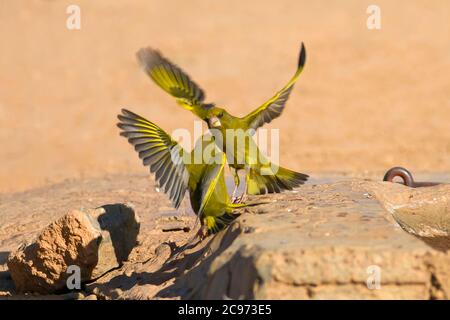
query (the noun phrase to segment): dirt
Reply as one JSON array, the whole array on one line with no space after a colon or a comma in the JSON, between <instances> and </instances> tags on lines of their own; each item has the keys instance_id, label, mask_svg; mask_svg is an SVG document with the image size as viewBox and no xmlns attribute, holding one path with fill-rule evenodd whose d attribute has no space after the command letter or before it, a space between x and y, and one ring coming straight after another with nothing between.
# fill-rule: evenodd
<instances>
[{"instance_id":1,"label":"dirt","mask_svg":"<svg viewBox=\"0 0 450 320\"><path fill-rule=\"evenodd\" d=\"M0 295L15 299L173 299L224 299L228 298L267 299L448 299L450 292L448 237L448 219L449 187L444 185L420 189L413 189L390 183L353 179L334 183L306 185L291 192L257 197L265 204L240 210L242 214L229 228L200 242L189 242L196 231L194 214L166 210L167 197L155 192L145 176L121 176L82 180L18 194L13 199L2 198L1 212L8 213L9 226L0 230ZM5 264L8 254L22 242L32 240L47 223L65 213L65 202L74 208L84 205L92 207L110 203L119 198L131 202L140 216L141 226L138 243L123 266L108 272L93 282L87 283L78 294L62 292L57 295L18 295ZM381 269L380 288L376 290L368 286L368 269L374 266ZM447 209L438 213L432 222L426 214L433 200L439 208L447 204ZM419 231L432 229L440 232L425 235ZM84 192L93 197L86 201ZM406 208L415 208L414 212L406 212ZM400 199L409 199L402 202L403 207L399 207ZM42 206L44 193L46 206ZM72 202L64 201L68 195Z\"/></svg>"},{"instance_id":2,"label":"dirt","mask_svg":"<svg viewBox=\"0 0 450 320\"><path fill-rule=\"evenodd\" d=\"M183 202L178 212L170 207L170 202L163 194L156 192L154 182L146 175L111 175L107 177L67 181L54 185L11 195L0 195L0 243L0 296L15 289L6 267L6 262L10 253L23 243L30 243L49 224L74 209L83 209L96 208L107 204L126 203L131 201L140 217L140 233L138 239L139 244L128 258L130 262L147 260L153 256L154 249L164 242L182 243L192 234L184 231L172 232L162 232L168 224L173 224L177 221L187 227L186 231L192 230L195 224L195 217L191 212L188 203Z\"/></svg>"},{"instance_id":3,"label":"dirt","mask_svg":"<svg viewBox=\"0 0 450 320\"><path fill-rule=\"evenodd\" d=\"M267 128L280 128L280 164L301 172L339 172L380 175L393 165L402 165L415 172L450 172L450 101L448 97L450 62L450 29L448 25L450 3L443 1L376 1L381 9L381 30L369 30L366 26L368 4L360 1L280 1L276 3L263 1L143 1L76 1L81 10L81 30L66 29L66 7L74 1L20 0L0 2L0 36L2 40L0 59L0 143L1 147L0 192L20 191L60 182L67 178L88 178L107 174L144 172L136 156L119 136L115 118L121 107L127 107L147 117L169 132L179 128L193 129L193 115L177 106L174 100L154 85L139 68L134 55L139 48L149 45L159 49L188 72L206 90L208 100L226 107L232 114L243 116L258 106L284 85L294 71L300 42L304 40L308 54L306 67L291 95L284 114Z\"/></svg>"}]
</instances>

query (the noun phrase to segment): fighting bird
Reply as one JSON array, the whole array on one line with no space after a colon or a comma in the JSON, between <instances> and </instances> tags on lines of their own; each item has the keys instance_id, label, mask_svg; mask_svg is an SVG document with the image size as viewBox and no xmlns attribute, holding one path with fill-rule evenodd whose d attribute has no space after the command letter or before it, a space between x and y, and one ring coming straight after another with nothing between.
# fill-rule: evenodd
<instances>
[{"instance_id":1,"label":"fighting bird","mask_svg":"<svg viewBox=\"0 0 450 320\"><path fill-rule=\"evenodd\" d=\"M237 215L234 210L248 205L241 203L232 203L228 194L224 176L225 154L218 150L212 137L200 137L190 153L182 148L173 138L155 124L128 110L122 109L118 117L120 121L117 125L121 130L120 135L128 139L129 144L133 145L144 165L149 167L150 171L155 174L155 179L160 188L168 195L174 207L178 208L187 190L188 191L192 208L198 217L202 226L200 230L200 235L215 233L228 225ZM202 154L202 159L196 159L195 154ZM201 148L199 153L195 152L197 148ZM210 152L204 152L209 148Z\"/></svg>"},{"instance_id":2,"label":"fighting bird","mask_svg":"<svg viewBox=\"0 0 450 320\"><path fill-rule=\"evenodd\" d=\"M229 166L234 177L235 187L233 193L233 199L240 183L239 170L246 170L246 189L238 201L242 201L242 196L249 194L279 193L283 190L290 190L306 182L309 176L305 174L296 172L273 164L260 151L251 137L258 128L280 116L285 108L286 103L296 81L304 68L306 57L306 51L302 42L296 72L286 85L272 97L254 111L241 118L232 115L223 108L217 107L212 103L205 103L205 93L181 68L167 59L158 51L151 48L142 48L137 53L137 59L144 70L157 85L175 98L179 105L192 112L207 123L212 132L219 147L226 153ZM230 130L245 134L241 135L236 134L227 139L227 134ZM237 139L243 139L245 143L242 143Z\"/></svg>"}]
</instances>

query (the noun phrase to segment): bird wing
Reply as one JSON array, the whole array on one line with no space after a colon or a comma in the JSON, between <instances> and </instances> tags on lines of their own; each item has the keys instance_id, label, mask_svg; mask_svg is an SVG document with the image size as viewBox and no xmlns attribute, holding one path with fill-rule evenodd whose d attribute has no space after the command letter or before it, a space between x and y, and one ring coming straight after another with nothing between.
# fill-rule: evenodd
<instances>
[{"instance_id":1,"label":"bird wing","mask_svg":"<svg viewBox=\"0 0 450 320\"><path fill-rule=\"evenodd\" d=\"M155 173L155 177L158 184L169 197L174 207L178 208L183 199L188 186L189 173L183 161L185 150L165 132L155 124L136 114L123 108L122 114L118 115L120 121L117 125L122 131L120 134L128 139L128 142L133 145L143 162L144 166L149 166L150 172Z\"/></svg>"},{"instance_id":2,"label":"bird wing","mask_svg":"<svg viewBox=\"0 0 450 320\"><path fill-rule=\"evenodd\" d=\"M167 59L158 51L151 48L141 48L136 55L138 60L144 70L156 84L169 94L176 98L177 102L183 107L188 110L194 111L200 108L207 107L208 105L204 103L205 95L203 90L179 67Z\"/></svg>"},{"instance_id":3,"label":"bird wing","mask_svg":"<svg viewBox=\"0 0 450 320\"><path fill-rule=\"evenodd\" d=\"M222 153L222 158L220 164L211 164L210 169L204 176L201 183L203 190L202 188L201 205L197 216L201 219L205 207L209 202L211 198L214 193L219 181L219 179L223 179L223 173L226 160L225 153Z\"/></svg>"},{"instance_id":4,"label":"bird wing","mask_svg":"<svg viewBox=\"0 0 450 320\"><path fill-rule=\"evenodd\" d=\"M266 123L270 123L274 119L281 115L291 92L295 83L302 71L306 60L306 51L303 43L302 42L298 63L298 67L296 72L294 75L286 85L270 99L258 108L243 118L247 123L249 127L255 130L262 126Z\"/></svg>"}]
</instances>

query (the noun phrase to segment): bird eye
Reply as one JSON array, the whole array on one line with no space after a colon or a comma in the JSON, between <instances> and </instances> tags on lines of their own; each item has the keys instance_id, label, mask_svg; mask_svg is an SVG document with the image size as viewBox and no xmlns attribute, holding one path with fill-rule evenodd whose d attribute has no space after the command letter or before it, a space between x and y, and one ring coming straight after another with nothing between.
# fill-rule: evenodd
<instances>
[{"instance_id":1,"label":"bird eye","mask_svg":"<svg viewBox=\"0 0 450 320\"><path fill-rule=\"evenodd\" d=\"M224 113L222 112L218 114L219 119L220 118L223 117Z\"/></svg>"}]
</instances>

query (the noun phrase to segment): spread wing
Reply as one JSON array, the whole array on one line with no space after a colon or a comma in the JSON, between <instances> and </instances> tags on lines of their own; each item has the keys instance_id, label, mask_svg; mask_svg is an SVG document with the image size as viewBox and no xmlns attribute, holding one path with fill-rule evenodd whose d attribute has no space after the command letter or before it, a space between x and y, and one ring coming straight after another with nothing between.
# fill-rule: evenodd
<instances>
[{"instance_id":1,"label":"spread wing","mask_svg":"<svg viewBox=\"0 0 450 320\"><path fill-rule=\"evenodd\" d=\"M209 107L209 105L204 103L205 95L203 90L179 67L161 55L158 51L151 48L141 48L136 55L138 60L144 70L157 85L175 98L180 105L186 109L194 111Z\"/></svg>"},{"instance_id":2,"label":"spread wing","mask_svg":"<svg viewBox=\"0 0 450 320\"><path fill-rule=\"evenodd\" d=\"M128 142L133 145L143 162L144 166L149 166L151 172L155 174L156 180L160 187L169 197L174 207L178 208L185 195L188 185L189 174L185 165L182 160L184 152L180 145L158 126L142 117L122 108L122 114L118 115L120 122L116 125L122 130L120 134L128 139Z\"/></svg>"},{"instance_id":3,"label":"spread wing","mask_svg":"<svg viewBox=\"0 0 450 320\"><path fill-rule=\"evenodd\" d=\"M302 42L299 56L298 65L297 71L284 88L275 94L272 98L267 101L262 105L251 113L247 115L244 119L248 124L249 128L256 129L262 126L266 123L270 123L274 119L280 116L283 111L287 101L295 83L302 71L306 60L306 51L304 46Z\"/></svg>"}]
</instances>

